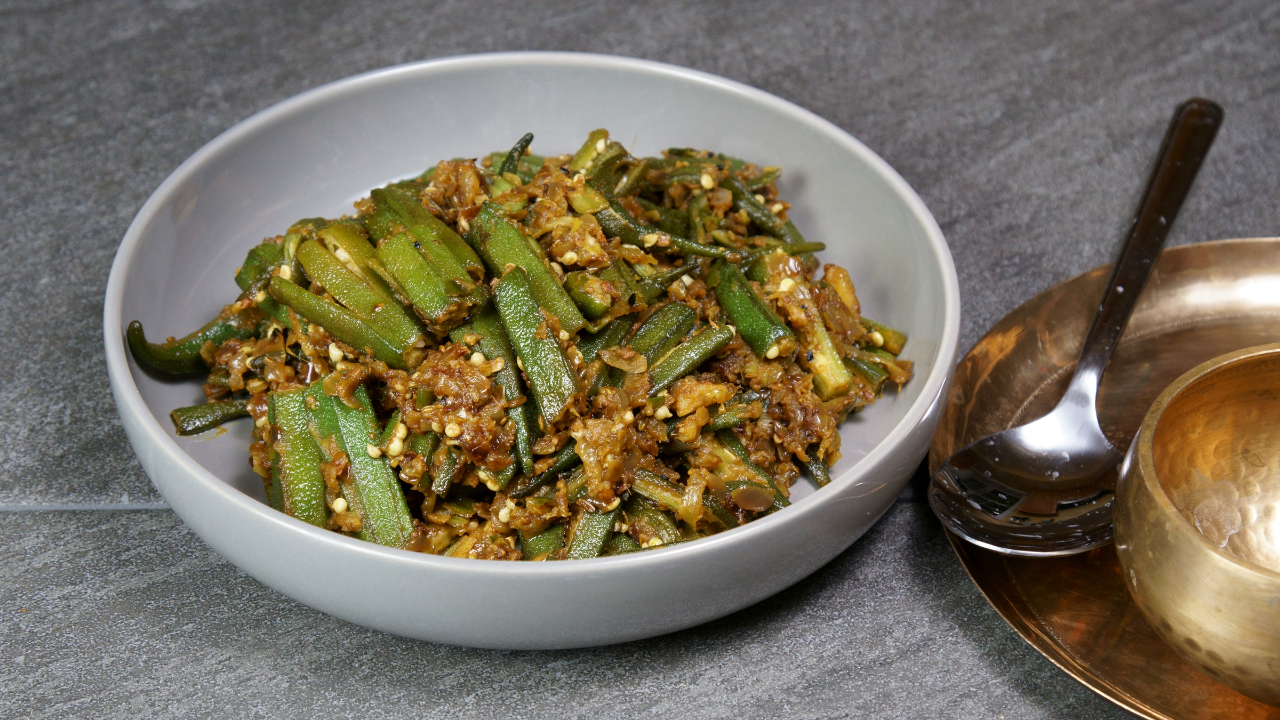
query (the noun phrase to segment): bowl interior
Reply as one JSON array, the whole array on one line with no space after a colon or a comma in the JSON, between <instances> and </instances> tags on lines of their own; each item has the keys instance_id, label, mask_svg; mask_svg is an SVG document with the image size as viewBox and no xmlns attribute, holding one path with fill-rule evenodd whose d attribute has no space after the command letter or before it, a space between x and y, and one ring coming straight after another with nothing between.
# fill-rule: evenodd
<instances>
[{"instance_id":1,"label":"bowl interior","mask_svg":"<svg viewBox=\"0 0 1280 720\"><path fill-rule=\"evenodd\" d=\"M1209 371L1190 382L1169 402L1155 426L1152 445L1154 466L1159 483L1177 512L1215 548L1233 558L1280 573L1280 350L1272 352L1246 356Z\"/></svg>"},{"instance_id":2,"label":"bowl interior","mask_svg":"<svg viewBox=\"0 0 1280 720\"><path fill-rule=\"evenodd\" d=\"M192 157L162 185L132 225L114 271L120 278L118 330L138 318L152 339L184 334L204 323L237 295L232 276L250 247L304 217L352 214L352 203L382 183L418 174L442 158L473 157L509 147L523 132L534 132L534 153L573 152L592 128L604 127L636 153L653 154L673 145L710 148L783 169L780 194L794 205L790 215L806 237L829 245L820 258L849 268L867 315L909 333L904 357L916 362L916 378L899 393L891 393L842 427L844 457L832 471L837 483L849 481L856 463L891 435L918 401L932 402L940 388L954 352L956 325L954 268L935 222L904 181L874 154L831 124L775 97L725 80L668 66L606 57L563 54L516 54L472 57L393 68L328 85L279 104L233 128ZM149 376L129 360L133 379L155 422L188 454L221 480L265 502L260 481L247 466L248 422L235 422L223 433L177 438L167 415L173 408L203 401L199 381L171 382ZM798 487L797 498L813 490Z\"/></svg>"}]
</instances>

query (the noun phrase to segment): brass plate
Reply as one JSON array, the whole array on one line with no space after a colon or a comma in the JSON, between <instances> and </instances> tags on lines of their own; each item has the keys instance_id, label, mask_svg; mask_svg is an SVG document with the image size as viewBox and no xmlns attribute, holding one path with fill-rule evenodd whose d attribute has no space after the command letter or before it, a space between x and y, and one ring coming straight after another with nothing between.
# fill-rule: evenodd
<instances>
[{"instance_id":1,"label":"brass plate","mask_svg":"<svg viewBox=\"0 0 1280 720\"><path fill-rule=\"evenodd\" d=\"M1263 705L1221 685L1195 669L1172 650L1149 627L1127 594L1113 545L1069 558L1015 558L985 550L951 536L951 543L964 567L989 602L1028 643L1085 685L1124 708L1145 718L1219 718L1280 720L1280 709ZM1127 448L1149 407L1161 390L1187 370L1211 358L1244 347L1280 341L1280 238L1220 241L1165 250L1103 378L1098 405L1103 428L1117 447ZM928 458L931 472L955 450L981 437L1032 420L1051 409L1065 390L1087 328L1111 271L1105 266L1073 278L1038 295L1002 319L962 360Z\"/></svg>"}]
</instances>

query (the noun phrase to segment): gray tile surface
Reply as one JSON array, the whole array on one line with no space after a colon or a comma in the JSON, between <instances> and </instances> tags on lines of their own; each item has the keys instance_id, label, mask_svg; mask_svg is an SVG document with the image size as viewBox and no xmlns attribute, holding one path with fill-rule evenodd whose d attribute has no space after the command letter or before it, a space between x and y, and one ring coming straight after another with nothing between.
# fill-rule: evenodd
<instances>
[{"instance_id":1,"label":"gray tile surface","mask_svg":"<svg viewBox=\"0 0 1280 720\"><path fill-rule=\"evenodd\" d=\"M331 619L267 589L212 553L169 512L15 513L0 529L0 561L14 581L0 586L0 647L4 647L0 717L238 717L609 718L662 717L739 718L924 717L1097 718L1125 716L1106 701L1084 690L1024 646L971 586L923 504L901 502L854 548L802 583L745 611L689 631L620 646L568 652L496 652L458 649L404 640Z\"/></svg>"},{"instance_id":2,"label":"gray tile surface","mask_svg":"<svg viewBox=\"0 0 1280 720\"><path fill-rule=\"evenodd\" d=\"M956 258L964 301L962 346L968 347L1000 316L1052 283L1109 260L1169 114L1182 98L1199 93L1224 102L1228 120L1172 235L1172 243L1278 234L1280 219L1280 6L1272 2L1077 2L731 3L654 1L645 3L309 3L298 6L179 0L168 2L0 2L0 249L0 333L11 359L0 367L0 506L159 504L121 432L105 381L100 332L101 300L112 256L131 217L164 176L210 138L261 108L321 83L393 63L481 50L560 49L606 52L674 62L744 81L808 107L858 136L904 175L939 219ZM486 653L429 646L389 638L317 615L257 585L208 552L168 512L11 513L0 524L4 582L0 584L0 716L70 716L433 716L698 714L711 716L1100 717L1120 715L1024 646L980 600L911 491L873 533L813 578L770 601L704 628L618 648L555 654Z\"/></svg>"}]
</instances>

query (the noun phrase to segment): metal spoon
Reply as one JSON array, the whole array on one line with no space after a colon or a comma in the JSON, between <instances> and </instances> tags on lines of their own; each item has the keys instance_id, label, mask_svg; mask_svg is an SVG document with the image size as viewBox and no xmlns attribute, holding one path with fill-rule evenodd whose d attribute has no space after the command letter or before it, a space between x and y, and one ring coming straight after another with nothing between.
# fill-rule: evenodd
<instances>
[{"instance_id":1,"label":"metal spoon","mask_svg":"<svg viewBox=\"0 0 1280 720\"><path fill-rule=\"evenodd\" d=\"M1116 476L1112 469L1123 457L1101 430L1096 410L1097 389L1104 369L1160 253L1173 222L1222 121L1223 108L1209 100L1191 99L1178 106L1167 132L1131 228L1087 336L1075 373L1065 394L1053 411L1038 420L980 439L949 458L933 476L929 494L930 505L946 527L969 542L1007 555L1060 556L1085 551L1112 542L1112 513Z\"/></svg>"}]
</instances>

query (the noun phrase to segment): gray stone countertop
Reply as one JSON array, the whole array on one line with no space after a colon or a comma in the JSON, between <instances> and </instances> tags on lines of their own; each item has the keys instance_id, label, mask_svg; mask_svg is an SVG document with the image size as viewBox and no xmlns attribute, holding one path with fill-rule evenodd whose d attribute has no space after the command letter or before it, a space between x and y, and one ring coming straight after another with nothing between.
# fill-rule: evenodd
<instances>
[{"instance_id":1,"label":"gray stone countertop","mask_svg":"<svg viewBox=\"0 0 1280 720\"><path fill-rule=\"evenodd\" d=\"M902 174L937 217L956 258L963 300L962 349L971 346L993 322L1036 292L1112 258L1172 108L1191 94L1215 98L1227 108L1227 121L1171 236L1171 244L1280 233L1280 5L1272 2L1028 2L778 3L648 2L470 3L26 2L0 2L0 246L0 333L13 355L0 368L0 519L0 717L702 717L1069 718L1130 717L1066 676L1019 639L972 587L914 485L869 534L814 576L754 607L689 631L620 646L567 652L490 652L438 646L388 636L324 616L263 587L211 552L167 509L136 463L110 400L101 347L102 298L112 257L131 217L165 176L207 141L252 113L308 88L366 70L413 60L493 50L576 50L636 56L693 67L754 85L811 109L864 141Z\"/></svg>"}]
</instances>

